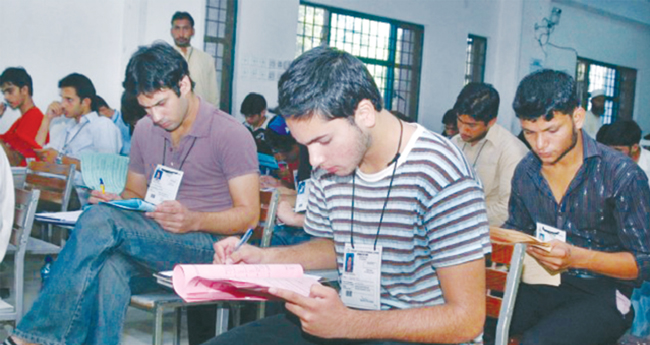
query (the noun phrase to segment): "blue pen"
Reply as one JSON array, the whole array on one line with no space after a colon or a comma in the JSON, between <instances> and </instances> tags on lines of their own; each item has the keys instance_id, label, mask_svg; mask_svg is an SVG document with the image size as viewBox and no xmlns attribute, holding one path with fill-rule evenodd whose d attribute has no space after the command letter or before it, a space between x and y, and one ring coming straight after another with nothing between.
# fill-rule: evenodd
<instances>
[{"instance_id":1,"label":"blue pen","mask_svg":"<svg viewBox=\"0 0 650 345\"><path fill-rule=\"evenodd\" d=\"M253 233L253 229L251 228L252 229L248 229L244 235L242 236L240 240L235 247L233 251L233 252L237 251L240 247L250 239Z\"/></svg>"},{"instance_id":2,"label":"blue pen","mask_svg":"<svg viewBox=\"0 0 650 345\"><path fill-rule=\"evenodd\" d=\"M103 195L104 193L105 195L105 186L102 178L100 178L100 187Z\"/></svg>"}]
</instances>

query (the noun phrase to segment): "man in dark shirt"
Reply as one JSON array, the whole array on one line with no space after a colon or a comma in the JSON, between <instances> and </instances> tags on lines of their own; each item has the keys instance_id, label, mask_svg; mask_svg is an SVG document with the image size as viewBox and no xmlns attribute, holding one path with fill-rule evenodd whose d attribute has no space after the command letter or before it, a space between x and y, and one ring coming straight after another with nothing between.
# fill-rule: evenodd
<instances>
[{"instance_id":1,"label":"man in dark shirt","mask_svg":"<svg viewBox=\"0 0 650 345\"><path fill-rule=\"evenodd\" d=\"M632 323L634 313L630 307L630 296L633 288L650 278L650 191L645 174L633 161L598 143L582 132L585 110L578 106L574 79L565 73L549 70L542 70L525 77L519 85L513 105L527 141L532 145L532 151L519 164L513 177L508 220L505 227L533 234L540 223L566 231L566 242L553 239L550 253L531 247L527 252L549 271L561 271L561 285L555 286L521 284L511 327L511 335L522 335L522 344L613 344Z\"/></svg>"}]
</instances>

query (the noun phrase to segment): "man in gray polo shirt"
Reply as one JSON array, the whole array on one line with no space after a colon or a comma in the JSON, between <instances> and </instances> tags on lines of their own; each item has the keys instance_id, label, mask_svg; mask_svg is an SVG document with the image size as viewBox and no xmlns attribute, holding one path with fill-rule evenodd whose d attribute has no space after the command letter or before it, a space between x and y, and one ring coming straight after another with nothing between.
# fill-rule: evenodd
<instances>
[{"instance_id":1,"label":"man in gray polo shirt","mask_svg":"<svg viewBox=\"0 0 650 345\"><path fill-rule=\"evenodd\" d=\"M126 198L144 198L157 165L184 172L176 200L161 202L153 212L126 211L103 205L93 206L82 214L69 240L53 266L50 277L32 308L18 325L11 340L18 344L27 342L45 344L119 344L125 312L132 292L136 292L133 277L151 275L151 271L170 270L177 263L210 263L214 253L212 245L222 235L243 232L257 223L259 216L259 182L255 143L244 127L232 118L194 95L187 64L180 54L166 44L161 43L139 49L128 64L124 86L128 95L135 97L149 115L139 121L134 131L126 187L120 196L94 192L92 201Z\"/></svg>"}]
</instances>

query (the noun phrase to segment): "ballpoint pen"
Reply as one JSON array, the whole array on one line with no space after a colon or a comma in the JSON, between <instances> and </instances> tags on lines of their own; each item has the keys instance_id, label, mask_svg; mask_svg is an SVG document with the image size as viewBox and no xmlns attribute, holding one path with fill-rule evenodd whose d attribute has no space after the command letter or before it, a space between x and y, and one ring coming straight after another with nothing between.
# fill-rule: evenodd
<instances>
[{"instance_id":1,"label":"ballpoint pen","mask_svg":"<svg viewBox=\"0 0 650 345\"><path fill-rule=\"evenodd\" d=\"M103 195L104 193L105 195L105 186L102 178L100 178L100 187Z\"/></svg>"},{"instance_id":2,"label":"ballpoint pen","mask_svg":"<svg viewBox=\"0 0 650 345\"><path fill-rule=\"evenodd\" d=\"M233 250L233 252L237 251L240 247L250 239L253 233L253 229L251 228L252 229L248 229L244 235L241 238Z\"/></svg>"}]
</instances>

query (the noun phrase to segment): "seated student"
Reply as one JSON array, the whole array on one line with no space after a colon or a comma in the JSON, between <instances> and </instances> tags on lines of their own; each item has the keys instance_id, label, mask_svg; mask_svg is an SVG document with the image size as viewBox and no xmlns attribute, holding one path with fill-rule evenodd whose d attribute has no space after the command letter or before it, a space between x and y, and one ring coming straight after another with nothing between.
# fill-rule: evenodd
<instances>
[{"instance_id":1,"label":"seated student","mask_svg":"<svg viewBox=\"0 0 650 345\"><path fill-rule=\"evenodd\" d=\"M124 156L128 156L130 151L131 141L131 134L130 127L124 120L121 111L115 109L111 109L103 98L97 95L93 103L93 110L99 114L108 118L111 119L116 126L120 131L122 139L122 147L119 153Z\"/></svg>"},{"instance_id":2,"label":"seated student","mask_svg":"<svg viewBox=\"0 0 650 345\"><path fill-rule=\"evenodd\" d=\"M0 135L0 144L3 148L12 166L26 166L25 158L31 158L35 159L37 156L33 149L40 149L49 139L48 133L49 129L49 122L44 121L44 114L34 105L33 98L33 88L31 76L22 68L7 68L0 76L0 86L6 102L13 109L18 109L21 115L13 124L7 132ZM0 103L0 117L4 114L6 107L5 103Z\"/></svg>"},{"instance_id":3,"label":"seated student","mask_svg":"<svg viewBox=\"0 0 650 345\"><path fill-rule=\"evenodd\" d=\"M521 344L613 344L631 325L635 313L630 307L631 290L650 278L650 191L645 173L628 158L595 141L581 129L585 120L585 110L579 106L575 80L566 73L550 70L541 70L526 76L518 86L513 104L514 110L532 150L518 165L513 178L508 220L504 226L534 235L539 224L555 227L559 235L565 233L566 241L552 239L550 252L532 247L526 251L549 271L562 273L560 286L520 284L510 330L510 335L522 335Z\"/></svg>"},{"instance_id":4,"label":"seated student","mask_svg":"<svg viewBox=\"0 0 650 345\"><path fill-rule=\"evenodd\" d=\"M266 185L277 188L282 186L287 188L279 188L282 194L277 211L277 219L283 225L277 225L273 231L271 245L286 245L295 244L309 240L311 236L302 229L304 221L304 213L298 213L294 211L296 196L296 187L294 183L294 174L296 182L300 182L310 177L311 167L309 163L309 154L303 145L299 145L291 135L283 116L275 116L270 122L266 131L266 139L272 149L277 160L286 164L281 164L280 181L276 180L270 176L261 176L261 187L265 187L262 181L266 179Z\"/></svg>"},{"instance_id":5,"label":"seated student","mask_svg":"<svg viewBox=\"0 0 650 345\"><path fill-rule=\"evenodd\" d=\"M52 137L50 143L41 150L36 151L40 160L53 163L64 164L75 164L77 170L81 171L80 155L87 152L106 153L112 153L119 154L122 144L120 131L111 120L99 115L93 110L93 103L96 97L95 89L91 80L82 74L73 73L61 79L59 83L61 102L52 102L46 112L44 122L48 126L52 119L63 115L68 118L72 118L76 122L67 126L64 131L57 136ZM84 183L81 174L75 174L74 182L76 187L71 200L72 209L85 205L88 197L88 190L82 187Z\"/></svg>"},{"instance_id":6,"label":"seated student","mask_svg":"<svg viewBox=\"0 0 650 345\"><path fill-rule=\"evenodd\" d=\"M597 141L614 149L622 153L630 158L639 165L646 175L650 178L650 152L640 146L641 136L641 129L635 121L631 120L618 120L611 124L603 125L599 130L596 136Z\"/></svg>"},{"instance_id":7,"label":"seated student","mask_svg":"<svg viewBox=\"0 0 650 345\"><path fill-rule=\"evenodd\" d=\"M446 137L450 138L454 136L459 133L457 122L457 114L454 109L450 109L443 115L442 121L444 128L442 135Z\"/></svg>"},{"instance_id":8,"label":"seated student","mask_svg":"<svg viewBox=\"0 0 650 345\"><path fill-rule=\"evenodd\" d=\"M92 202L132 198L144 198L158 165L184 172L175 200L167 200L157 205L155 211L146 213L123 210L105 205L94 205L81 215L70 238L54 263L48 280L32 307L21 320L7 343L70 344L119 344L125 315L132 292L137 293L143 287L134 285L134 278L150 277L153 271L170 270L178 263L208 263L214 254L213 244L221 235L241 233L256 224L259 218L259 184L254 142L242 125L193 93L187 63L177 51L165 43L157 43L151 46L141 47L133 54L126 68L124 86L129 99L136 98L149 115L139 122L134 132L126 187L120 196L94 191Z\"/></svg>"},{"instance_id":9,"label":"seated student","mask_svg":"<svg viewBox=\"0 0 650 345\"><path fill-rule=\"evenodd\" d=\"M119 153L122 146L121 134L112 121L104 117L100 117L93 109L93 102L96 97L95 89L91 80L82 74L73 73L60 80L59 85L61 97L61 102L52 102L46 112L46 122L63 115L68 118L74 119L75 123L68 126L61 135L51 138L51 142L42 150L38 152L39 157L44 161L68 164L76 164L77 170L81 169L79 158L80 153L89 152Z\"/></svg>"},{"instance_id":10,"label":"seated student","mask_svg":"<svg viewBox=\"0 0 650 345\"><path fill-rule=\"evenodd\" d=\"M294 61L279 81L279 113L284 115L295 140L308 147L314 171L304 230L319 238L293 246L264 248L246 245L232 251L239 238L230 237L215 244L215 263L300 263L306 269L338 269L343 289L341 296L332 288L313 284L308 298L282 289L270 289L270 293L286 301L286 308L295 315L277 315L238 327L212 340L206 344L372 344L388 342L439 343L463 343L471 341L481 334L485 316L485 255L490 248L483 194L477 177L458 149L446 139L416 124L404 123L385 109L377 86L363 63L348 53L322 46L304 53ZM356 285L343 267L344 256L355 253L354 271L367 273Z\"/></svg>"},{"instance_id":11,"label":"seated student","mask_svg":"<svg viewBox=\"0 0 650 345\"><path fill-rule=\"evenodd\" d=\"M272 154L271 149L265 139L265 132L269 122L272 117L267 116L267 105L266 101L262 95L255 93L249 93L245 98L241 105L240 112L245 116L245 120L244 124L252 134L255 140L257 147L257 152L270 155Z\"/></svg>"}]
</instances>

